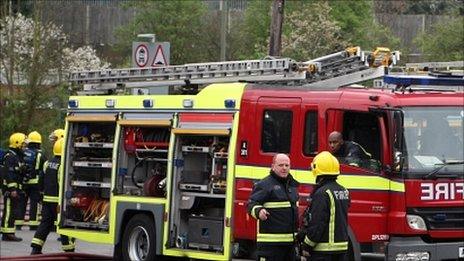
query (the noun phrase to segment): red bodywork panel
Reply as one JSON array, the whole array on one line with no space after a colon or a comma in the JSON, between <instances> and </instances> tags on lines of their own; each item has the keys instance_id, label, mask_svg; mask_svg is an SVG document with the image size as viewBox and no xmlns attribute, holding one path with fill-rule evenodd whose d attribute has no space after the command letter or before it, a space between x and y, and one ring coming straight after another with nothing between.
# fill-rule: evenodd
<instances>
[{"instance_id":1,"label":"red bodywork panel","mask_svg":"<svg viewBox=\"0 0 464 261\"><path fill-rule=\"evenodd\" d=\"M289 110L293 112L290 154L292 170L307 170L314 155L304 155L302 150L305 116L308 111L317 111L318 119L318 151L328 150L327 137L334 130L343 131L343 112L348 111L369 112L369 108L389 108L409 106L437 106L462 105L464 98L463 93L427 92L404 93L392 92L391 90L342 88L335 91L307 91L296 88L287 87L277 88L262 88L258 86L248 85L244 93L241 103L237 142L236 165L270 167L274 153L265 153L260 150L263 111L268 108ZM386 190L350 190L352 202L349 215L349 223L359 243L370 243L374 241L388 241L389 235L418 235L427 233L410 229L406 222L406 207L428 204L412 198L418 194L416 181L406 181L405 191L412 196L405 197L405 193ZM246 213L246 204L253 185L253 178L249 179L235 179L234 217L234 238L255 240L256 234L256 221ZM379 120L381 128L381 160L384 165L392 165L391 126ZM341 170L342 174L357 175L373 175L394 180L400 182L405 182L400 178L387 176L384 172L375 173L354 167L342 165ZM300 203L300 215L306 207L307 203L305 199L312 190L312 185L303 183L300 187ZM431 237L443 237L454 238L458 234L462 235L463 231L443 231L429 231ZM439 206L458 206L464 203L462 198L446 202L435 202ZM247 153L241 154L240 150L243 143L247 144Z\"/></svg>"}]
</instances>

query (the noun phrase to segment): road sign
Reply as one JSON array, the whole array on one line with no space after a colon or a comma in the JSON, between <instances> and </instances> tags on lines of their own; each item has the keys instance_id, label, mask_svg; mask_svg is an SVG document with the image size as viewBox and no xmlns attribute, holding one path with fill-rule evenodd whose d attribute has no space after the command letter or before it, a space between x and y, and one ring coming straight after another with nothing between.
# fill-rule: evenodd
<instances>
[{"instance_id":1,"label":"road sign","mask_svg":"<svg viewBox=\"0 0 464 261\"><path fill-rule=\"evenodd\" d=\"M149 51L146 45L145 44L141 44L137 46L134 53L134 59L137 66L138 67L144 67L147 65L149 58Z\"/></svg>"},{"instance_id":2,"label":"road sign","mask_svg":"<svg viewBox=\"0 0 464 261\"><path fill-rule=\"evenodd\" d=\"M156 52L153 61L152 65L153 67L158 66L164 66L168 65L168 64L165 57L163 50L162 45L159 45L156 50Z\"/></svg>"},{"instance_id":3,"label":"road sign","mask_svg":"<svg viewBox=\"0 0 464 261\"><path fill-rule=\"evenodd\" d=\"M141 68L159 66L166 66L170 64L170 42L133 42L132 47L132 67L137 68Z\"/></svg>"}]
</instances>

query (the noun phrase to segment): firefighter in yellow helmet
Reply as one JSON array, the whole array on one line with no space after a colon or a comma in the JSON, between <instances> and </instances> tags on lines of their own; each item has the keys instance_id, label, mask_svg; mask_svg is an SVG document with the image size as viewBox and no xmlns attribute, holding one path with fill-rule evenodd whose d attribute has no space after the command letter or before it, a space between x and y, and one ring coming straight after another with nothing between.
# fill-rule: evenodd
<instances>
[{"instance_id":1,"label":"firefighter in yellow helmet","mask_svg":"<svg viewBox=\"0 0 464 261\"><path fill-rule=\"evenodd\" d=\"M302 241L302 249L303 256L310 256L310 260L348 260L347 254L348 250L348 226L347 215L350 202L349 192L336 181L340 171L340 166L338 161L330 152L324 151L315 156L311 164L312 173L316 178L316 185L311 196L311 204L305 212L304 221L304 227L298 238Z\"/></svg>"},{"instance_id":2,"label":"firefighter in yellow helmet","mask_svg":"<svg viewBox=\"0 0 464 261\"><path fill-rule=\"evenodd\" d=\"M26 137L24 133L13 133L9 139L9 149L3 159L3 163L5 167L4 179L3 184L4 188L3 190L4 207L2 215L0 230L2 234L2 240L7 241L22 241L22 239L15 236L15 217L16 215L15 210L17 209L19 197L22 192L21 189L25 165L23 159L23 148Z\"/></svg>"},{"instance_id":3,"label":"firefighter in yellow helmet","mask_svg":"<svg viewBox=\"0 0 464 261\"><path fill-rule=\"evenodd\" d=\"M43 166L46 159L41 149L42 137L39 132L33 131L28 134L26 141L27 146L24 151L24 161L26 165L26 170L23 182L23 191L25 192L21 198L20 202L19 215L15 223L18 229L23 225L28 201L29 201L29 224L30 230L35 230L37 227L39 218L38 207L40 199L40 187L39 180L41 180Z\"/></svg>"},{"instance_id":4,"label":"firefighter in yellow helmet","mask_svg":"<svg viewBox=\"0 0 464 261\"><path fill-rule=\"evenodd\" d=\"M42 249L47 237L54 227L54 223L57 217L58 193L58 178L64 140L61 138L56 141L53 147L53 151L54 157L44 164L44 174L43 178L44 190L44 195L42 207L42 219L31 242L32 252L31 250L31 255L42 253ZM74 240L67 237L68 236L61 235L62 249L67 252L74 252L75 245Z\"/></svg>"},{"instance_id":5,"label":"firefighter in yellow helmet","mask_svg":"<svg viewBox=\"0 0 464 261\"><path fill-rule=\"evenodd\" d=\"M51 144L55 144L56 141L60 138L64 138L65 133L64 129L58 128L60 129L56 129L49 135L49 139L51 143Z\"/></svg>"}]
</instances>

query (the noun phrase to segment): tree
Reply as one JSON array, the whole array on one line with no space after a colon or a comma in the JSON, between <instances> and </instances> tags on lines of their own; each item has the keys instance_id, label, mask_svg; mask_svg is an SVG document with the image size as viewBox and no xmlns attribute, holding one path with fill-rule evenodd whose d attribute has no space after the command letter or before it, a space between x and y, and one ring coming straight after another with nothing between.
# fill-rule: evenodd
<instances>
[{"instance_id":1,"label":"tree","mask_svg":"<svg viewBox=\"0 0 464 261\"><path fill-rule=\"evenodd\" d=\"M429 30L420 34L415 38L414 43L417 44L428 61L460 61L464 60L464 26L463 28L464 20L463 16L457 16L455 17L451 17L435 25Z\"/></svg>"},{"instance_id":2,"label":"tree","mask_svg":"<svg viewBox=\"0 0 464 261\"><path fill-rule=\"evenodd\" d=\"M95 69L109 66L100 61L91 48L85 47L74 50L67 47L68 43L67 36L62 32L61 28L51 23L42 24L39 20L40 15L40 5L35 9L34 18L28 18L19 13L15 16L7 16L0 21L0 35L2 40L0 44L0 61L1 65L0 72L4 79L0 89L1 105L0 116L2 120L1 136L4 144L11 133L20 131L25 133L36 130L45 135L55 128L63 126L63 115L61 109L65 107L66 92L65 81L70 70L87 69Z\"/></svg>"},{"instance_id":3,"label":"tree","mask_svg":"<svg viewBox=\"0 0 464 261\"><path fill-rule=\"evenodd\" d=\"M116 32L119 41L115 48L129 59L126 64L130 63L130 54L132 41L136 40L137 34L146 33L156 33L156 41L165 41L170 42L171 46L170 59L172 64L180 64L196 62L212 61L218 59L219 50L216 46L212 44L213 39L217 42L218 32L209 32L205 29L210 28L205 21L211 21L207 16L207 6L201 1L193 1L131 1L124 7L131 7L136 11L136 15L132 22L125 26L119 28Z\"/></svg>"},{"instance_id":4,"label":"tree","mask_svg":"<svg viewBox=\"0 0 464 261\"><path fill-rule=\"evenodd\" d=\"M296 60L300 61L312 59L332 52L335 50L341 50L347 47L347 43L341 37L341 29L334 20L328 18L330 17L329 13L331 9L327 2L323 1L318 1L303 5L299 8L287 14L285 22L286 29L283 38L283 54Z\"/></svg>"}]
</instances>

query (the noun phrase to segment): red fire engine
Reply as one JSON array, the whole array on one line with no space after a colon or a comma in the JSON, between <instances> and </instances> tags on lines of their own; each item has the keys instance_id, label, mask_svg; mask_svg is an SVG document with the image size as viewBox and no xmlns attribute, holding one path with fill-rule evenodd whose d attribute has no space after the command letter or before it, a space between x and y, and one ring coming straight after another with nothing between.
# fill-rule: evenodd
<instances>
[{"instance_id":1,"label":"red fire engine","mask_svg":"<svg viewBox=\"0 0 464 261\"><path fill-rule=\"evenodd\" d=\"M59 232L82 240L115 245L114 258L133 260L153 260L159 255L211 260L229 260L238 255L252 255L256 234L256 222L246 212L246 204L254 182L268 175L272 157L277 152L289 153L292 163L292 174L300 183L300 213L304 211L315 181L309 170L310 161L319 152L328 149L327 136L334 130L342 132L345 139L357 142L373 156L354 166L342 161L339 182L349 189L352 200L349 215L350 256L357 261L366 256L384 255L389 260L453 260L464 257L463 171L463 76L450 75L420 76L402 75L385 75L389 66L396 63L397 55L381 48L372 53L353 48L347 50L303 63L296 63L288 59L261 60L183 65L143 69L127 69L80 72L71 75L72 82L85 86L79 95L70 97L66 128L66 141L62 175ZM383 76L383 83L372 89L348 84ZM130 89L133 95L113 95ZM202 84L215 83L208 86L202 89Z\"/></svg>"}]
</instances>

